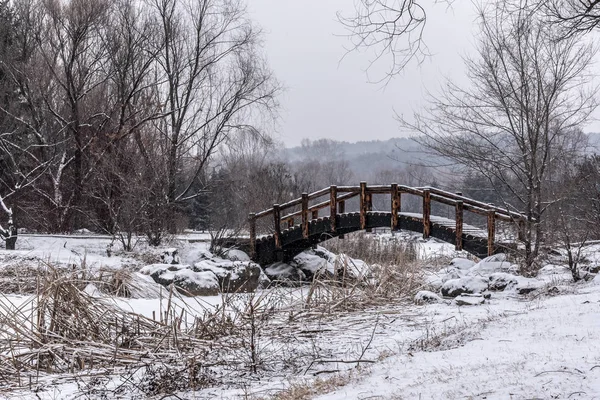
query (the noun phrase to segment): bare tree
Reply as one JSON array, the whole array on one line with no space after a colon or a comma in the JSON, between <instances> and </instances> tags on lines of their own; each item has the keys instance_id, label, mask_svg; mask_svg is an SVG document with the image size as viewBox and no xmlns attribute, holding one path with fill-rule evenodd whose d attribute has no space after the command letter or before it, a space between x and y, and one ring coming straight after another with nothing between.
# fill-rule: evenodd
<instances>
[{"instance_id":1,"label":"bare tree","mask_svg":"<svg viewBox=\"0 0 600 400\"><path fill-rule=\"evenodd\" d=\"M573 137L579 126L585 122L596 107L595 90L588 85L592 77L589 71L596 49L571 37L559 38L553 26L549 24L537 10L531 10L525 1L512 3L500 2L480 12L482 34L477 57L465 61L472 82L471 87L463 88L449 82L441 94L431 98L431 105L425 114L415 114L415 120L410 122L401 118L402 125L423 134L421 142L436 153L484 176L492 183L499 182L509 190L510 198L505 198L506 207L525 211L528 218L524 239L526 268L532 268L538 255L543 235L542 219L550 201L546 187L552 167L561 157L568 157L582 149Z\"/></svg>"},{"instance_id":2,"label":"bare tree","mask_svg":"<svg viewBox=\"0 0 600 400\"><path fill-rule=\"evenodd\" d=\"M371 61L371 66L384 59L388 64L387 71L381 81L385 81L396 75L412 60L422 60L429 52L423 40L423 33L426 25L427 17L426 8L420 0L360 0L355 3L356 11L354 15L346 16L338 13L338 19L347 30L352 43L350 50L372 49L375 55Z\"/></svg>"},{"instance_id":3,"label":"bare tree","mask_svg":"<svg viewBox=\"0 0 600 400\"><path fill-rule=\"evenodd\" d=\"M169 203L183 202L198 196L192 190L205 169L210 158L219 146L227 141L231 134L250 125L252 114L260 109L271 113L276 106L275 99L278 86L258 51L259 32L248 19L244 6L237 0L153 0L149 3L161 26L156 45L159 50L157 60L157 74L165 81L159 89L158 98L164 112L168 117L157 121L156 128L161 133L167 167L167 198ZM185 162L186 174L182 173Z\"/></svg>"},{"instance_id":4,"label":"bare tree","mask_svg":"<svg viewBox=\"0 0 600 400\"><path fill-rule=\"evenodd\" d=\"M600 2L597 0L582 0L578 1L562 0L550 0L541 3L541 7L547 12L553 22L560 26L564 34L570 36L589 32L600 26Z\"/></svg>"}]
</instances>

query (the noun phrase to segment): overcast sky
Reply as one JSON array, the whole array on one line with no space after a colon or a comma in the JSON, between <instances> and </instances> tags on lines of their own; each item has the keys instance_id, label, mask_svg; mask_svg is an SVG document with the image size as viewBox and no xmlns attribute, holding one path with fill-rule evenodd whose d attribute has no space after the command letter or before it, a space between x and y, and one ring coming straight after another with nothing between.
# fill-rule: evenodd
<instances>
[{"instance_id":1,"label":"overcast sky","mask_svg":"<svg viewBox=\"0 0 600 400\"><path fill-rule=\"evenodd\" d=\"M350 16L354 9L354 0L248 0L251 15L264 30L265 51L272 69L286 89L280 99L282 106L281 117L275 135L288 146L298 145L302 139L330 138L352 142L406 136L406 132L400 131L393 112L409 116L421 107L427 90L436 92L446 76L460 84L466 84L462 56L473 52L475 40L473 35L477 33L474 7L470 0L455 2L449 10L444 3L430 6L426 31L426 42L433 56L420 65L411 65L383 89L381 85L369 83L364 70L368 66L369 54L352 53L341 61L345 53L344 47L349 45L343 28L336 19L337 10ZM600 132L600 123L596 121L583 130Z\"/></svg>"},{"instance_id":2,"label":"overcast sky","mask_svg":"<svg viewBox=\"0 0 600 400\"><path fill-rule=\"evenodd\" d=\"M384 88L380 85L369 83L364 71L368 64L369 54L352 53L342 61L345 52L344 47L349 45L348 39L344 37L344 30L336 20L336 11L351 14L354 9L353 0L249 0L249 9L256 22L264 29L265 51L272 69L286 89L281 97L282 111L276 134L288 146L298 145L303 138L331 138L353 142L362 140L387 139L403 135L394 119L394 110L399 113L410 114L419 108L426 90L437 90L445 75L458 80L464 79L461 55L469 51L473 44L472 33L474 22L474 12L469 1L463 2L462 9L455 5L449 12L444 5L436 5L428 15L427 44L434 56L421 65L410 65L402 76L398 76Z\"/></svg>"}]
</instances>

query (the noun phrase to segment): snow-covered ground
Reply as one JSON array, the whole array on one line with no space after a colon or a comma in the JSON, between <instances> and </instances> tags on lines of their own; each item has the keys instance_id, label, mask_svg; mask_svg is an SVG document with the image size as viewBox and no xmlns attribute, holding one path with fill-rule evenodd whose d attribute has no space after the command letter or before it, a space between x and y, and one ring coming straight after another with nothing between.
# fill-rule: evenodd
<instances>
[{"instance_id":1,"label":"snow-covered ground","mask_svg":"<svg viewBox=\"0 0 600 400\"><path fill-rule=\"evenodd\" d=\"M570 283L570 275L561 267L549 267L544 270L538 289L522 296L514 290L495 292L480 306L457 306L455 301L446 300L439 303L420 305L404 301L353 311L329 313L310 313L298 308L292 319L292 306L304 303L310 294L310 288L272 289L260 292L256 296L277 295L277 305L286 311L274 314L270 328L262 332L258 343L264 363L258 374L247 372L219 385L203 389L175 393L177 397L161 396L156 398L220 399L264 399L291 388L302 387L312 394L299 398L346 399L600 399L600 278L576 284ZM103 238L91 238L87 241L60 237L20 237L20 250L8 253L0 252L6 264L12 257L25 256L78 265L84 258L89 265L117 268L134 263L139 266L141 261L137 257L107 255ZM4 392L0 386L0 398L18 398L67 399L117 397L117 392L92 392L87 384L96 377L86 371L75 379L71 376L45 376L30 389L26 383L22 389ZM160 316L167 303L166 291L155 298L130 299L120 298L114 300L120 307L149 317ZM193 316L221 307L231 295L172 299L173 304ZM126 384L132 375L116 370L102 387L111 389ZM451 249L444 244L432 241L424 243L423 254L441 253L451 256ZM28 296L0 295L0 299L18 305L27 301ZM118 398L145 398L143 394L134 390L118 393ZM588 249L588 259L598 263L600 250L598 246ZM207 244L197 243L182 254L182 259L201 247L205 249ZM252 300L252 295L240 294L236 301L243 303ZM465 261L457 269L471 270L471 264ZM448 279L451 272L447 269L438 274ZM284 369L280 368L282 362L293 363ZM489 263L475 268L471 273L479 271Z\"/></svg>"}]
</instances>

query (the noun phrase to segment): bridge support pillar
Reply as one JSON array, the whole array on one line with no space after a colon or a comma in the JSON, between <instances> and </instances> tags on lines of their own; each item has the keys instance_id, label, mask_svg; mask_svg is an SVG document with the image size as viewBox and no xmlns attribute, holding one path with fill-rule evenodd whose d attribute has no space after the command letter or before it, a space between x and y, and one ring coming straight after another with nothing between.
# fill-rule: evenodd
<instances>
[{"instance_id":1,"label":"bridge support pillar","mask_svg":"<svg viewBox=\"0 0 600 400\"><path fill-rule=\"evenodd\" d=\"M456 224L455 228L456 234L456 239L455 250L459 251L463 249L463 242L462 238L463 230L463 214L464 206L462 201L456 201L456 213L455 220Z\"/></svg>"},{"instance_id":2,"label":"bridge support pillar","mask_svg":"<svg viewBox=\"0 0 600 400\"><path fill-rule=\"evenodd\" d=\"M360 185L360 228L361 230L365 230L366 226L366 219L368 206L367 201L367 195L366 186L367 186L366 182L361 182Z\"/></svg>"},{"instance_id":3,"label":"bridge support pillar","mask_svg":"<svg viewBox=\"0 0 600 400\"><path fill-rule=\"evenodd\" d=\"M400 229L399 217L399 213L401 210L401 195L399 191L397 182L391 185L391 212L392 210L391 228L392 232L396 231Z\"/></svg>"},{"instance_id":4,"label":"bridge support pillar","mask_svg":"<svg viewBox=\"0 0 600 400\"><path fill-rule=\"evenodd\" d=\"M431 214L431 195L430 190L426 189L423 192L423 238L425 239L429 238L430 234L431 226L430 220Z\"/></svg>"},{"instance_id":5,"label":"bridge support pillar","mask_svg":"<svg viewBox=\"0 0 600 400\"><path fill-rule=\"evenodd\" d=\"M276 250L281 250L282 248L281 237L281 226L280 205L276 203L273 207L274 225L274 236L275 246Z\"/></svg>"},{"instance_id":6,"label":"bridge support pillar","mask_svg":"<svg viewBox=\"0 0 600 400\"><path fill-rule=\"evenodd\" d=\"M308 193L302 193L302 209L301 213L302 223L302 235L304 239L308 239L309 235L309 226L308 211L309 197Z\"/></svg>"},{"instance_id":7,"label":"bridge support pillar","mask_svg":"<svg viewBox=\"0 0 600 400\"><path fill-rule=\"evenodd\" d=\"M336 223L337 209L337 186L333 185L331 186L330 187L330 214L331 232L335 233L337 229Z\"/></svg>"},{"instance_id":8,"label":"bridge support pillar","mask_svg":"<svg viewBox=\"0 0 600 400\"><path fill-rule=\"evenodd\" d=\"M495 243L495 225L496 213L494 210L490 210L488 213L487 230L488 228L488 256L490 256L494 254L495 248L494 249Z\"/></svg>"},{"instance_id":9,"label":"bridge support pillar","mask_svg":"<svg viewBox=\"0 0 600 400\"><path fill-rule=\"evenodd\" d=\"M338 202L338 213L340 214L344 214L345 212L345 202L346 201L342 200ZM338 236L339 239L344 239L344 235L343 234Z\"/></svg>"}]
</instances>

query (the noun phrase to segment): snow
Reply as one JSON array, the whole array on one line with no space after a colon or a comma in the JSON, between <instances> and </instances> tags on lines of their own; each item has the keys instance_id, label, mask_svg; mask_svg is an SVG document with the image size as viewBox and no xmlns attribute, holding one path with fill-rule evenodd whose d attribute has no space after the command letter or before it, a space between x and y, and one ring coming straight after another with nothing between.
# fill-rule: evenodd
<instances>
[{"instance_id":1,"label":"snow","mask_svg":"<svg viewBox=\"0 0 600 400\"><path fill-rule=\"evenodd\" d=\"M261 332L262 349L271 353L267 370L256 376L249 374L237 383L176 394L180 398L211 399L265 398L293 384L314 383L316 378L327 379L337 376L332 370L347 378L347 384L315 397L319 399L386 399L390 398L425 399L520 399L525 398L592 399L600 396L600 274L589 282L571 283L570 272L560 265L550 265L542 269L537 279L514 276L513 265L500 256L473 264L468 260L454 258L450 265L437 272L428 271L425 281L432 286L457 288L467 286L475 293L486 292L488 286L503 279L508 283L505 290L491 293L489 300L482 295L461 294L452 301L441 299L437 293L423 290L414 297L415 302L398 302L364 310L326 314L295 320L286 312L273 332ZM147 316L162 315L169 289L154 284L148 275L163 270L185 275L192 280L205 273L199 283L217 280L213 271L219 272L229 260L219 260L206 251L205 243L181 248L181 259L186 265L149 263L133 276L161 293L153 298L114 298L114 302L123 308ZM129 255L107 257L103 253L104 239L27 238L16 252L0 252L0 267L21 256L42 260L55 259L62 263L81 262L101 266L106 262L116 268L131 264L140 265L140 261ZM42 399L73 399L87 397L81 391L82 376L77 384L69 376L50 378L35 395ZM222 307L230 297L216 295L200 297L169 299L173 306L187 311L193 316ZM277 295L280 307L303 304L310 289L306 287L275 291L271 289L257 292L257 296ZM295 373L277 370L277 360L287 353L299 355L293 360L301 366ZM314 269L318 265L331 271L332 259L330 253L320 257L312 253L301 257ZM278 263L267 268L267 274L281 277L302 272L288 264ZM30 399L33 393L25 388L19 391L0 393L0 399ZM16 307L27 302L28 296L0 295L0 301L10 302ZM89 284L84 291L95 297L104 297L95 285ZM117 372L107 387L116 387L123 382ZM143 398L137 393L123 393L122 398ZM234 300L245 301L251 295L235 294ZM365 264L352 259L358 274ZM203 272L193 272L193 266L210 269ZM600 259L589 251L589 260ZM357 363L348 361L362 359L371 362ZM530 289L537 291L532 295L522 294Z\"/></svg>"},{"instance_id":2,"label":"snow","mask_svg":"<svg viewBox=\"0 0 600 400\"><path fill-rule=\"evenodd\" d=\"M430 291L422 290L424 291L419 291L415 296L414 300L416 304L436 303L441 302L444 300L436 293Z\"/></svg>"},{"instance_id":3,"label":"snow","mask_svg":"<svg viewBox=\"0 0 600 400\"><path fill-rule=\"evenodd\" d=\"M331 393L316 398L324 400L359 398L389 398L390 394L397 393L408 399L523 399L527 398L592 399L600 397L600 343L597 339L600 334L600 287L582 286L577 294L543 299L525 303L518 312L494 317L484 323L472 323L471 327L476 329L476 335L459 347L437 351L401 352L362 372L354 382ZM472 311L484 309L493 314L499 308L493 304L487 307L460 308L466 316ZM438 304L426 308L439 308Z\"/></svg>"}]
</instances>

